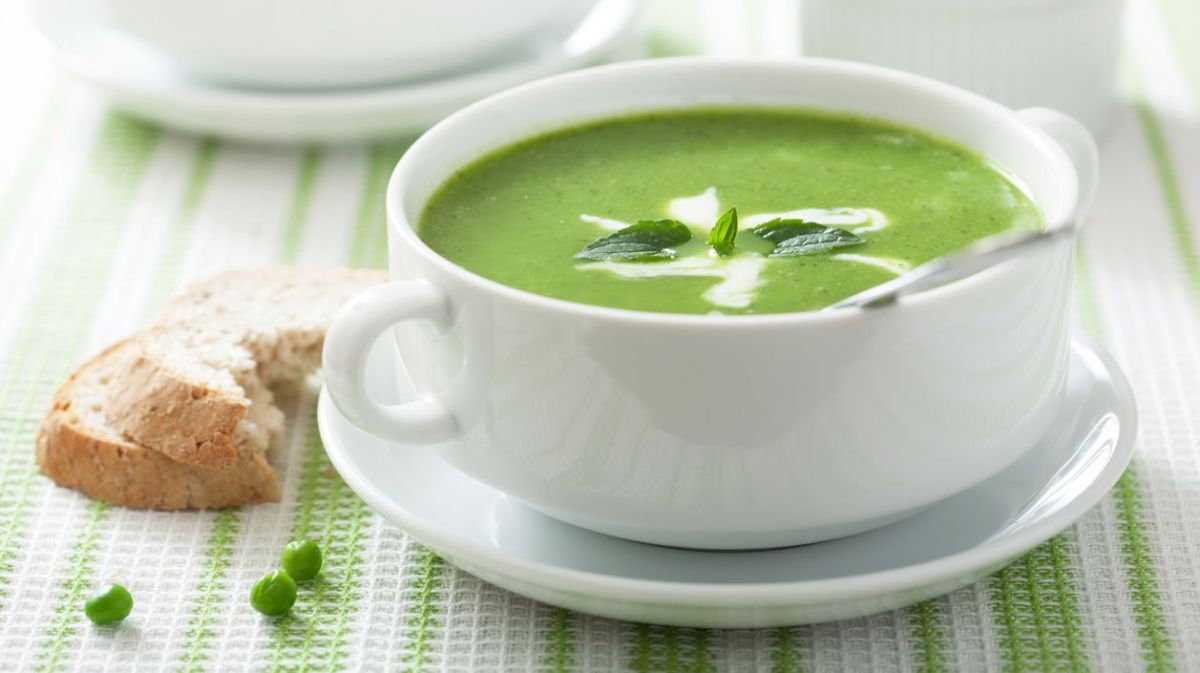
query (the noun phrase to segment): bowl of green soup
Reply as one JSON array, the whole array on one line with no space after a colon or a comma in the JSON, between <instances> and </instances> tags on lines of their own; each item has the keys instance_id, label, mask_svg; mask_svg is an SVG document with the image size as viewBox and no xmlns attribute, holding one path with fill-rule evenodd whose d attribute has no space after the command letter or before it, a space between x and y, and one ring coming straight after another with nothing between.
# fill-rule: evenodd
<instances>
[{"instance_id":1,"label":"bowl of green soup","mask_svg":"<svg viewBox=\"0 0 1200 673\"><path fill-rule=\"evenodd\" d=\"M877 67L826 60L760 61L690 58L639 62L592 69L526 85L465 108L426 133L398 163L386 194L391 281L348 303L330 328L325 347L326 382L333 402L352 423L394 442L396 451L433 450L457 468L542 513L590 529L643 542L708 549L743 549L793 545L848 535L895 521L999 473L1049 431L1058 414L1067 366L1073 246L1064 242L878 309L821 309L923 264L1001 232L1074 227L1095 188L1095 147L1083 127L1052 110L1015 111L946 84ZM385 333L395 344L397 369L419 392L399 403L370 399L365 384L368 349Z\"/></svg>"}]
</instances>

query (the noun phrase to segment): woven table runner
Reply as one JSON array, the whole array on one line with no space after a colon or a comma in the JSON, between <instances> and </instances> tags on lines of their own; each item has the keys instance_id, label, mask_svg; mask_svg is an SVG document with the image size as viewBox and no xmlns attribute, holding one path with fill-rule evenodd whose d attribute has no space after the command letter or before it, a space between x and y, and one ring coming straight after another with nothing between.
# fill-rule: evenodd
<instances>
[{"instance_id":1,"label":"woven table runner","mask_svg":"<svg viewBox=\"0 0 1200 673\"><path fill-rule=\"evenodd\" d=\"M291 408L290 447L280 468L283 502L228 511L166 514L113 508L56 487L35 470L32 440L53 391L82 359L137 329L183 283L222 269L272 263L382 267L384 260L384 184L406 141L332 147L258 147L179 135L121 115L55 72L52 56L24 22L22 2L0 4L0 345L0 671L732 671L1200 671L1200 184L1200 5L1194 0L1130 0L1121 71L1122 98L1102 142L1103 185L1080 246L1076 316L1120 361L1136 390L1142 422L1133 465L1111 494L1073 527L983 582L911 608L845 622L764 630L700 630L618 622L561 610L500 590L456 569L376 515L346 487L328 464L316 431L312 395ZM797 12L791 0L651 0L643 20L652 54L700 53L787 56L797 53ZM294 614L282 620L266 620L247 606L248 588L277 561L282 544L301 535L320 541L328 559L322 581L303 586ZM97 629L86 620L80 606L95 585L118 580L133 591L136 611L119 629Z\"/></svg>"}]
</instances>

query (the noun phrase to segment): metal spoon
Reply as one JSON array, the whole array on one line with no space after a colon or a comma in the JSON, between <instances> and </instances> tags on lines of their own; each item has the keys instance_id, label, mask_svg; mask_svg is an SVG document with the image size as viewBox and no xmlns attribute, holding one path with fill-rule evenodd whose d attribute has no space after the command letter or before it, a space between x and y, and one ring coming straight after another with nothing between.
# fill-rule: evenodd
<instances>
[{"instance_id":1,"label":"metal spoon","mask_svg":"<svg viewBox=\"0 0 1200 673\"><path fill-rule=\"evenodd\" d=\"M985 238L958 252L928 262L892 280L851 296L827 307L826 311L852 307L875 308L890 305L902 296L944 285L950 282L971 276L1000 263L1061 241L1074 239L1075 227L1065 226L1054 229L1034 232L1004 233Z\"/></svg>"}]
</instances>

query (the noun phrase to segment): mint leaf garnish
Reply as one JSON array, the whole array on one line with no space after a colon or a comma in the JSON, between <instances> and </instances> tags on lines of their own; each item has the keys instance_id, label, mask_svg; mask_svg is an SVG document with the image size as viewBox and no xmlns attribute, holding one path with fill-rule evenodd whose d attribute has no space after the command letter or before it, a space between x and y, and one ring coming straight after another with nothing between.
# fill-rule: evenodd
<instances>
[{"instance_id":1,"label":"mint leaf garnish","mask_svg":"<svg viewBox=\"0 0 1200 673\"><path fill-rule=\"evenodd\" d=\"M675 220L666 219L658 220L643 220L599 239L586 246L575 255L574 259L587 260L659 261L673 259L676 253L673 247L685 243L691 239L691 232L688 227Z\"/></svg>"},{"instance_id":2,"label":"mint leaf garnish","mask_svg":"<svg viewBox=\"0 0 1200 673\"><path fill-rule=\"evenodd\" d=\"M771 257L777 257L807 255L824 252L836 248L864 244L865 239L846 230L808 222L796 219L783 219L777 218L756 227L752 233L776 245L770 254Z\"/></svg>"},{"instance_id":3,"label":"mint leaf garnish","mask_svg":"<svg viewBox=\"0 0 1200 673\"><path fill-rule=\"evenodd\" d=\"M738 231L738 221L736 208L732 208L722 214L710 232L707 242L717 254L723 257L731 255L734 251L735 241Z\"/></svg>"}]
</instances>

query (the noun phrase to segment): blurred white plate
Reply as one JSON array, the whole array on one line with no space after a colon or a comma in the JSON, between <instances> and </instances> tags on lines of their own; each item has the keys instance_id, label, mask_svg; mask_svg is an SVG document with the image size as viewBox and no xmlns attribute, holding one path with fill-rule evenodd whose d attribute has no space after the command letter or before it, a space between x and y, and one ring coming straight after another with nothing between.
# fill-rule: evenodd
<instances>
[{"instance_id":1,"label":"blurred white plate","mask_svg":"<svg viewBox=\"0 0 1200 673\"><path fill-rule=\"evenodd\" d=\"M87 11L90 4L69 0L36 0L33 7L35 22L68 72L100 90L115 106L152 121L188 131L247 140L280 142L335 141L420 133L451 112L481 98L524 82L597 63L638 56L632 36L642 0L563 0L577 7L531 43L482 69L453 74L434 79L367 88L286 92L229 88L188 80L166 58L103 24Z\"/></svg>"},{"instance_id":2,"label":"blurred white plate","mask_svg":"<svg viewBox=\"0 0 1200 673\"><path fill-rule=\"evenodd\" d=\"M1137 414L1129 385L1112 359L1090 340L1077 336L1072 345L1070 367L1061 418L1042 441L1010 468L983 483L897 523L854 536L792 548L734 552L705 552L647 545L591 532L552 519L461 473L439 458L436 448L389 443L356 428L343 418L323 390L318 407L318 424L327 454L347 484L380 514L463 569L504 588L557 606L619 619L700 627L741 628L797 624L849 618L895 609L948 592L981 579L1064 529L1098 502L1121 475L1132 454ZM373 398L385 402L400 400L398 360L390 340L381 338L370 358L368 382Z\"/></svg>"}]
</instances>

